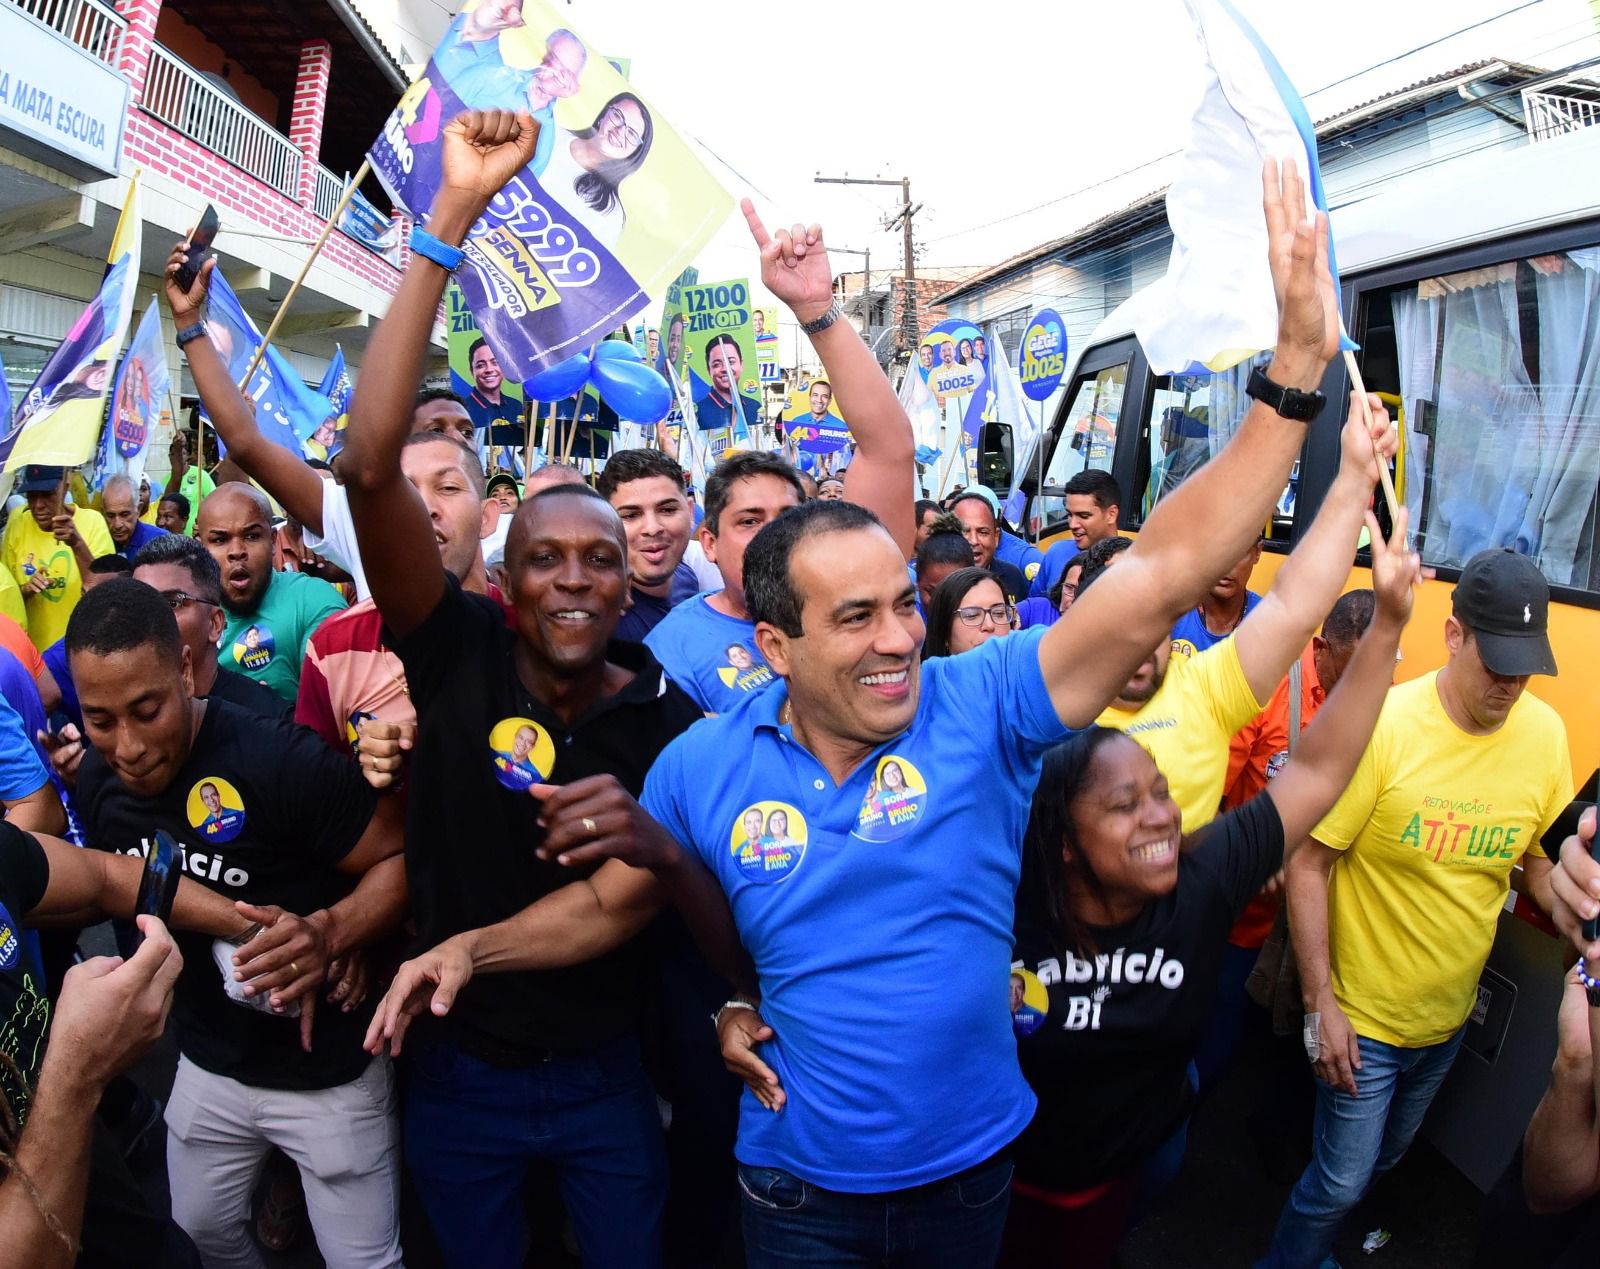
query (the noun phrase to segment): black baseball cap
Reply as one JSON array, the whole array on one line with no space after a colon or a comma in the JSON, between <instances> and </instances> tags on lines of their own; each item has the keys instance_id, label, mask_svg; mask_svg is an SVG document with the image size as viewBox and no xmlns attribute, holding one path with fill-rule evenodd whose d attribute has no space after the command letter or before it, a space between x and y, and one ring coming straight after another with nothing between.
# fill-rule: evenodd
<instances>
[{"instance_id":1,"label":"black baseball cap","mask_svg":"<svg viewBox=\"0 0 1600 1269\"><path fill-rule=\"evenodd\" d=\"M1452 595L1453 613L1477 640L1481 660L1492 673L1503 676L1556 675L1558 670L1548 637L1549 587L1534 561L1509 549L1490 549L1478 553L1469 560Z\"/></svg>"},{"instance_id":2,"label":"black baseball cap","mask_svg":"<svg viewBox=\"0 0 1600 1269\"><path fill-rule=\"evenodd\" d=\"M514 491L520 500L521 496L521 491L515 476L509 473L502 471L497 472L488 479L486 486L486 492L491 494L499 487L508 487Z\"/></svg>"},{"instance_id":3,"label":"black baseball cap","mask_svg":"<svg viewBox=\"0 0 1600 1269\"><path fill-rule=\"evenodd\" d=\"M58 489L66 473L66 469L60 466L26 465L21 470L15 488L16 492L24 493L37 492L53 492Z\"/></svg>"}]
</instances>

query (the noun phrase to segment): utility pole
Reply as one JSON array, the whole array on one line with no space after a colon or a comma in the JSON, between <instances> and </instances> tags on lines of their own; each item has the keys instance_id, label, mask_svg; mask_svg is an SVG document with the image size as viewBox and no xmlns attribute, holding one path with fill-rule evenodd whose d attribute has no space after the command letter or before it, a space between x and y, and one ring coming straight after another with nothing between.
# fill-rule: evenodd
<instances>
[{"instance_id":1,"label":"utility pole","mask_svg":"<svg viewBox=\"0 0 1600 1269\"><path fill-rule=\"evenodd\" d=\"M814 182L847 185L899 186L902 196L902 205L883 227L889 231L900 225L903 232L904 265L903 272L903 304L900 341L896 353L910 358L919 338L918 307L916 295L913 218L921 208L921 204L912 205L909 178L894 179L836 177L825 177L819 174L814 177Z\"/></svg>"}]
</instances>

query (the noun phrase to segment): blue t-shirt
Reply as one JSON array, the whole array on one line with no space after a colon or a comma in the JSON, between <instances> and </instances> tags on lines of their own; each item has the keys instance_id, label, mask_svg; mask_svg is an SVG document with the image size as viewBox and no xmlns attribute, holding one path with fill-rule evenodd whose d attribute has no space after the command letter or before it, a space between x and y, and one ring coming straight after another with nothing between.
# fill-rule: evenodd
<instances>
[{"instance_id":1,"label":"blue t-shirt","mask_svg":"<svg viewBox=\"0 0 1600 1269\"><path fill-rule=\"evenodd\" d=\"M25 798L51 782L50 775L39 754L34 738L29 735L20 711L8 700L0 696L0 798L10 801Z\"/></svg>"},{"instance_id":2,"label":"blue t-shirt","mask_svg":"<svg viewBox=\"0 0 1600 1269\"><path fill-rule=\"evenodd\" d=\"M1052 544L1044 553L1041 566L1031 581L1030 596L1048 598L1049 593L1060 580L1069 565L1082 553L1073 537L1069 536Z\"/></svg>"},{"instance_id":3,"label":"blue t-shirt","mask_svg":"<svg viewBox=\"0 0 1600 1269\"><path fill-rule=\"evenodd\" d=\"M1044 553L1023 539L1002 529L995 551L995 558L1014 566L1022 572L1026 580L1031 583L1037 575L1044 559Z\"/></svg>"},{"instance_id":4,"label":"blue t-shirt","mask_svg":"<svg viewBox=\"0 0 1600 1269\"><path fill-rule=\"evenodd\" d=\"M1020 629L1027 629L1052 626L1060 617L1060 612L1047 598L1031 596L1017 604L1017 609Z\"/></svg>"},{"instance_id":5,"label":"blue t-shirt","mask_svg":"<svg viewBox=\"0 0 1600 1269\"><path fill-rule=\"evenodd\" d=\"M707 713L720 714L731 712L751 694L761 692L775 681L754 641L754 623L721 614L707 603L711 593L692 597L673 608L643 639L670 678Z\"/></svg>"},{"instance_id":6,"label":"blue t-shirt","mask_svg":"<svg viewBox=\"0 0 1600 1269\"><path fill-rule=\"evenodd\" d=\"M697 724L666 748L646 779L642 806L718 877L761 982L763 1016L776 1034L760 1051L788 1092L786 1109L774 1116L745 1092L736 1154L747 1165L783 1168L814 1184L845 1192L881 1192L935 1181L982 1162L1016 1138L1032 1117L1035 1098L1020 1074L1006 993L1023 835L1044 752L1068 735L1052 708L1039 663L1040 633L992 640L970 653L922 663L920 704L908 731L881 746L840 786L779 720L788 687L759 693L731 713Z\"/></svg>"},{"instance_id":7,"label":"blue t-shirt","mask_svg":"<svg viewBox=\"0 0 1600 1269\"><path fill-rule=\"evenodd\" d=\"M167 535L167 531L142 521L136 521L132 536L126 546L120 549L115 553L131 560L136 556L142 547L151 541Z\"/></svg>"},{"instance_id":8,"label":"blue t-shirt","mask_svg":"<svg viewBox=\"0 0 1600 1269\"><path fill-rule=\"evenodd\" d=\"M1213 646L1227 638L1232 631L1214 635L1206 626L1200 608L1196 606L1184 614L1175 624L1172 631L1173 651L1181 655L1191 656ZM1261 596L1247 589L1241 622L1261 600Z\"/></svg>"},{"instance_id":9,"label":"blue t-shirt","mask_svg":"<svg viewBox=\"0 0 1600 1269\"><path fill-rule=\"evenodd\" d=\"M668 595L663 597L648 594L636 588L630 588L631 604L619 619L613 638L643 643L649 634L677 605L694 596L699 591L699 583L693 569L687 563L679 563L672 576Z\"/></svg>"}]
</instances>

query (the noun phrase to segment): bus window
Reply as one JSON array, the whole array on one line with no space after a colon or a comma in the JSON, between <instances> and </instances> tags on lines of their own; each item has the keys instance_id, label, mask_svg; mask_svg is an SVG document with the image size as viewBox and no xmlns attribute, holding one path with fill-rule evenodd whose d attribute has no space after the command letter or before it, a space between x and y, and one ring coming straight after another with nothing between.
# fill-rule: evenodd
<instances>
[{"instance_id":1,"label":"bus window","mask_svg":"<svg viewBox=\"0 0 1600 1269\"><path fill-rule=\"evenodd\" d=\"M1146 452L1141 455L1141 491L1137 521L1142 524L1158 502L1224 448L1237 430L1252 403L1244 391L1253 367L1271 362L1270 350L1219 374L1169 375L1155 379L1149 413L1145 421ZM1275 510L1270 537L1288 539L1298 482L1298 462Z\"/></svg>"},{"instance_id":2,"label":"bus window","mask_svg":"<svg viewBox=\"0 0 1600 1269\"><path fill-rule=\"evenodd\" d=\"M1592 247L1516 260L1439 276L1375 293L1366 299L1365 351L1369 388L1398 393L1404 418L1401 490L1425 564L1456 568L1481 549L1504 546L1533 557L1551 584L1600 591L1600 563L1595 540L1600 460L1600 248Z\"/></svg>"},{"instance_id":3,"label":"bus window","mask_svg":"<svg viewBox=\"0 0 1600 1269\"><path fill-rule=\"evenodd\" d=\"M1065 519L1065 497L1058 491L1072 476L1088 468L1111 471L1116 448L1117 432L1129 370L1129 361L1122 361L1079 376L1073 387L1070 402L1062 414L1061 433L1045 477L1043 495L1035 512L1046 525Z\"/></svg>"}]
</instances>

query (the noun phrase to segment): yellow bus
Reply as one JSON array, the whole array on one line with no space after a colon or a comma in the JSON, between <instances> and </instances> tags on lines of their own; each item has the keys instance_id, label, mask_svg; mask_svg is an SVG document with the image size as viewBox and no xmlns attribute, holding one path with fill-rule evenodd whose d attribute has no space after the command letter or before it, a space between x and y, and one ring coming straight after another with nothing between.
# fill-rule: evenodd
<instances>
[{"instance_id":1,"label":"yellow bus","mask_svg":"<svg viewBox=\"0 0 1600 1269\"><path fill-rule=\"evenodd\" d=\"M1476 155L1396 177L1370 198L1333 211L1345 317L1368 390L1382 393L1402 422L1403 447L1393 474L1425 563L1438 573L1425 587L1403 645L1402 680L1438 667L1444 660L1443 626L1461 564L1486 546L1508 546L1536 559L1552 588L1551 637L1561 674L1529 683L1565 720L1580 798L1591 799L1600 755L1600 525L1600 126L1551 140ZM1252 362L1219 375L1153 375L1133 333L1144 291L1105 318L1076 359L1047 439L1038 508L1048 540L1064 534L1062 484L1086 465L1110 470L1123 491L1121 530L1133 535L1156 502L1223 446L1249 407L1243 390ZM1482 1062L1459 1061L1429 1126L1436 1144L1484 1190L1504 1166L1543 1088L1553 1050L1561 971L1570 949L1533 925L1507 915L1479 997L1482 1020L1469 1029L1468 1047ZM1263 592L1332 481L1350 384L1342 361L1336 361L1323 384L1329 407L1309 429L1305 447L1277 508L1250 588ZM1359 554L1347 586L1370 584Z\"/></svg>"}]
</instances>

